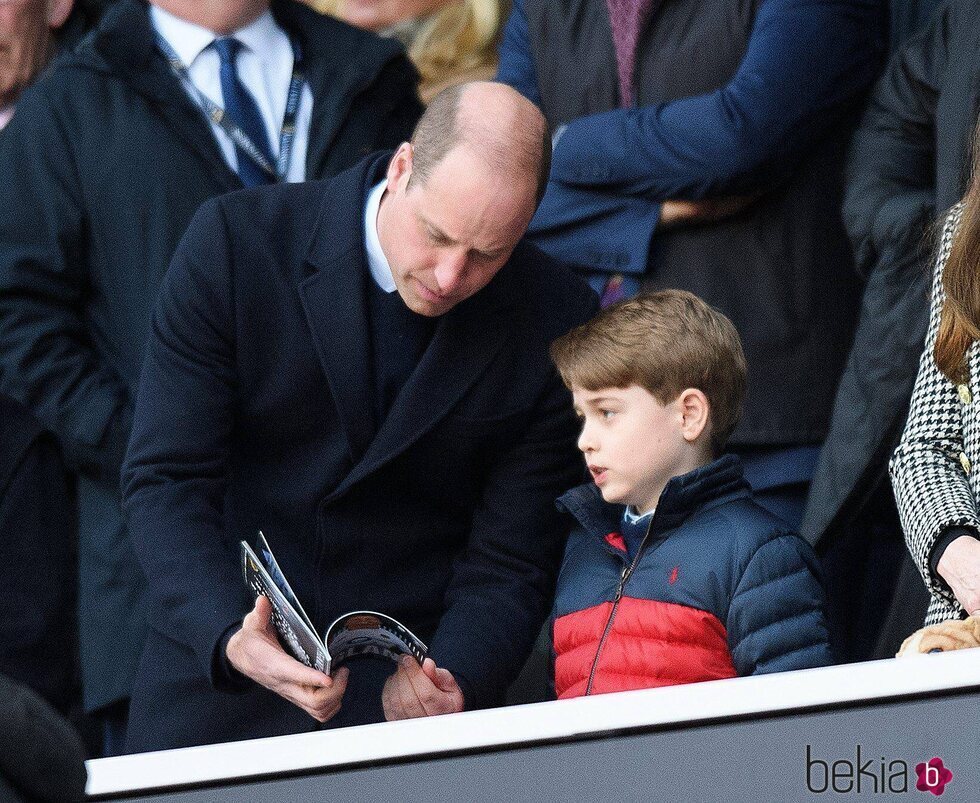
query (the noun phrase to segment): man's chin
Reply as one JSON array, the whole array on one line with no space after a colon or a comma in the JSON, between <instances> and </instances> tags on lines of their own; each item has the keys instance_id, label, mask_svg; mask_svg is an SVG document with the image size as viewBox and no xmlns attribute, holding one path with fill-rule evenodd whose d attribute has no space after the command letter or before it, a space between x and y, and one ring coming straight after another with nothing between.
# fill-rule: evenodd
<instances>
[{"instance_id":1,"label":"man's chin","mask_svg":"<svg viewBox=\"0 0 980 803\"><path fill-rule=\"evenodd\" d=\"M429 300L416 293L403 293L399 287L398 291L403 301L410 310L415 313L427 317L437 317L449 311L455 305L447 301L441 301Z\"/></svg>"}]
</instances>

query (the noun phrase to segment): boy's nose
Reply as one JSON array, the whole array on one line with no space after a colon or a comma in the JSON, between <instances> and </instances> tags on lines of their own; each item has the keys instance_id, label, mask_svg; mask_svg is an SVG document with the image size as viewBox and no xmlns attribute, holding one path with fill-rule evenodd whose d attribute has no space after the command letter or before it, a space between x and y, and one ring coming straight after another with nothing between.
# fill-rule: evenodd
<instances>
[{"instance_id":1,"label":"boy's nose","mask_svg":"<svg viewBox=\"0 0 980 803\"><path fill-rule=\"evenodd\" d=\"M588 427L584 426L579 436L577 443L578 449L584 453L589 453L595 449L594 441L589 431Z\"/></svg>"}]
</instances>

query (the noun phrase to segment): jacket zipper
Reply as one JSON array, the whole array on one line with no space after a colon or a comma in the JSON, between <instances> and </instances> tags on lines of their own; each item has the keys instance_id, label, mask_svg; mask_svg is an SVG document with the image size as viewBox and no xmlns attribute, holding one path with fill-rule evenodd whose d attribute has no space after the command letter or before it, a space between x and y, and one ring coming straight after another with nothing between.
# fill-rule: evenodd
<instances>
[{"instance_id":1,"label":"jacket zipper","mask_svg":"<svg viewBox=\"0 0 980 803\"><path fill-rule=\"evenodd\" d=\"M592 689L602 649L610 633L617 610L624 592L625 585L637 565L649 537L653 522L652 517L643 538L632 561L625 566L622 572L611 610L597 648L589 676L586 689L584 694L589 695Z\"/></svg>"}]
</instances>

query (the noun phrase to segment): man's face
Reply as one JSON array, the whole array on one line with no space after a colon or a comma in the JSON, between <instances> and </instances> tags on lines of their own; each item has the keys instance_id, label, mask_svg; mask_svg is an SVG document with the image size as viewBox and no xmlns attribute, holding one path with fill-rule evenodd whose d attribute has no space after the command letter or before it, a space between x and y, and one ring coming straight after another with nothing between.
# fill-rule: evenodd
<instances>
[{"instance_id":1,"label":"man's face","mask_svg":"<svg viewBox=\"0 0 980 803\"><path fill-rule=\"evenodd\" d=\"M0 0L0 108L13 103L24 88L29 85L36 75L46 64L51 44L51 30L49 26L49 0Z\"/></svg>"},{"instance_id":2,"label":"man's face","mask_svg":"<svg viewBox=\"0 0 980 803\"><path fill-rule=\"evenodd\" d=\"M388 184L378 217L379 238L390 265L396 287L405 304L416 313L428 316L442 315L486 286L506 262L527 228L535 208L534 177L518 178L497 174L479 157L472 154L468 147L457 147L444 157L423 184L416 180L409 185L412 151L406 143L397 152L388 170Z\"/></svg>"},{"instance_id":3,"label":"man's face","mask_svg":"<svg viewBox=\"0 0 980 803\"><path fill-rule=\"evenodd\" d=\"M646 389L635 384L624 388L606 388L594 391L573 387L574 406L583 426L577 446L583 453L590 473L606 502L635 506L643 514L656 506L663 488L672 477L685 471L684 464L692 448L682 434L683 414L678 399L664 406Z\"/></svg>"}]
</instances>

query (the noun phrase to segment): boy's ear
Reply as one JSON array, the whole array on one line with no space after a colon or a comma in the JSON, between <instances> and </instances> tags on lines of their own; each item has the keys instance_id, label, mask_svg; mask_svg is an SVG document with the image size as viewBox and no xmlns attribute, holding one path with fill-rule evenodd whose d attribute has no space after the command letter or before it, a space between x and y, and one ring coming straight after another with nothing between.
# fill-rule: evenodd
<instances>
[{"instance_id":1,"label":"boy's ear","mask_svg":"<svg viewBox=\"0 0 980 803\"><path fill-rule=\"evenodd\" d=\"M687 388L677 397L682 417L681 434L688 443L694 443L707 428L710 410L710 406L706 396L701 390L694 388Z\"/></svg>"}]
</instances>

